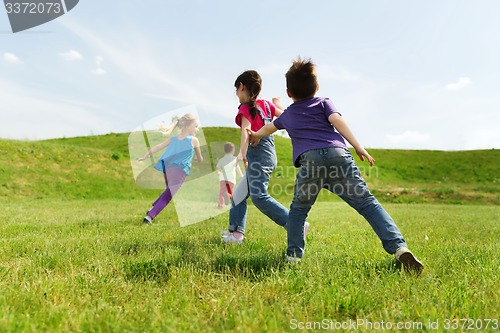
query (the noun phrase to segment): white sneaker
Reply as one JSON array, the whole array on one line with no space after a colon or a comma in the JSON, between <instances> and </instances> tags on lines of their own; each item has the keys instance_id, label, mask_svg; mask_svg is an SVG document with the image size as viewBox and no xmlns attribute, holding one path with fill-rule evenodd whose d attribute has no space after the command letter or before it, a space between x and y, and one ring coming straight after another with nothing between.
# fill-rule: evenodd
<instances>
[{"instance_id":1,"label":"white sneaker","mask_svg":"<svg viewBox=\"0 0 500 333\"><path fill-rule=\"evenodd\" d=\"M143 223L148 224L152 224L152 220L154 220L148 215L146 215L143 220Z\"/></svg>"},{"instance_id":2,"label":"white sneaker","mask_svg":"<svg viewBox=\"0 0 500 333\"><path fill-rule=\"evenodd\" d=\"M223 230L225 231L221 231L220 234L223 238L228 237L233 234L229 231L227 230Z\"/></svg>"},{"instance_id":3,"label":"white sneaker","mask_svg":"<svg viewBox=\"0 0 500 333\"><path fill-rule=\"evenodd\" d=\"M240 244L242 243L244 238L239 239L233 236L235 235L232 234L228 236L223 238L222 241L225 243Z\"/></svg>"},{"instance_id":4,"label":"white sneaker","mask_svg":"<svg viewBox=\"0 0 500 333\"><path fill-rule=\"evenodd\" d=\"M408 248L404 247L400 247L395 253L395 257L398 261L402 263L403 266L406 271L411 271L416 273L420 273L422 270L424 266L423 265L414 255Z\"/></svg>"},{"instance_id":5,"label":"white sneaker","mask_svg":"<svg viewBox=\"0 0 500 333\"><path fill-rule=\"evenodd\" d=\"M301 261L301 258L287 255L286 258L286 262L290 264L292 264L297 263Z\"/></svg>"}]
</instances>

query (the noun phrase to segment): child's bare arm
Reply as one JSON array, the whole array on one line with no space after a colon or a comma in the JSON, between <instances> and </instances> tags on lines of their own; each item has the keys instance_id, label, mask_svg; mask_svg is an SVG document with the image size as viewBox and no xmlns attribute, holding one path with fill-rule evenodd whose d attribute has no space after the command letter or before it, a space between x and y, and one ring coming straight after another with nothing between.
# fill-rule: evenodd
<instances>
[{"instance_id":1,"label":"child's bare arm","mask_svg":"<svg viewBox=\"0 0 500 333\"><path fill-rule=\"evenodd\" d=\"M169 145L171 141L171 138L170 138L165 141L153 147L149 150L146 153L143 157L136 159L139 161L143 161L147 159L147 157L163 149Z\"/></svg>"},{"instance_id":2,"label":"child's bare arm","mask_svg":"<svg viewBox=\"0 0 500 333\"><path fill-rule=\"evenodd\" d=\"M240 177L243 177L243 174L239 164L236 164L236 169Z\"/></svg>"},{"instance_id":3,"label":"child's bare arm","mask_svg":"<svg viewBox=\"0 0 500 333\"><path fill-rule=\"evenodd\" d=\"M255 132L248 130L248 134L250 137L250 142L255 148L259 142L262 137L270 135L278 130L275 125L271 122L262 127L259 131Z\"/></svg>"},{"instance_id":4,"label":"child's bare arm","mask_svg":"<svg viewBox=\"0 0 500 333\"><path fill-rule=\"evenodd\" d=\"M251 125L250 121L246 118L242 116L241 119L242 120L241 129L240 151L237 157L237 161L244 161L246 165L246 155L248 150L249 138L249 132L247 131L251 131Z\"/></svg>"},{"instance_id":5,"label":"child's bare arm","mask_svg":"<svg viewBox=\"0 0 500 333\"><path fill-rule=\"evenodd\" d=\"M198 162L202 162L203 161L203 157L201 153L200 143L198 139L199 138L193 137L192 143L195 150L196 158Z\"/></svg>"},{"instance_id":6,"label":"child's bare arm","mask_svg":"<svg viewBox=\"0 0 500 333\"><path fill-rule=\"evenodd\" d=\"M375 165L374 164L375 160L360 144L350 129L347 123L339 113L336 112L327 117L330 122L345 139L352 145L362 162L366 156L371 166Z\"/></svg>"},{"instance_id":7,"label":"child's bare arm","mask_svg":"<svg viewBox=\"0 0 500 333\"><path fill-rule=\"evenodd\" d=\"M275 107L275 113L276 117L278 117L284 112L284 108L281 104L280 98L279 97L275 97L271 99Z\"/></svg>"}]
</instances>

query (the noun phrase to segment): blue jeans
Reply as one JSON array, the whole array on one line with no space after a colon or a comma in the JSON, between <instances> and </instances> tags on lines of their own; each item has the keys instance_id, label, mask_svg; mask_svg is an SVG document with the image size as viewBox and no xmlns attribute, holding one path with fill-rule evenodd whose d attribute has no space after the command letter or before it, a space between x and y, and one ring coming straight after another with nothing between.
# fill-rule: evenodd
<instances>
[{"instance_id":1,"label":"blue jeans","mask_svg":"<svg viewBox=\"0 0 500 333\"><path fill-rule=\"evenodd\" d=\"M273 136L268 136L262 138L256 148L249 145L247 153L248 167L246 171L246 188L243 190L247 192L243 200L235 204L234 197L237 196L237 192L241 191L245 184L238 184L237 188L235 189L229 216L229 231L237 231L245 234L247 211L247 198L250 197L255 206L263 213L280 226L286 227L288 220L288 215L289 211L281 204L268 194L268 189L270 177L277 165L277 159L274 144L274 140Z\"/></svg>"},{"instance_id":2,"label":"blue jeans","mask_svg":"<svg viewBox=\"0 0 500 333\"><path fill-rule=\"evenodd\" d=\"M303 232L305 220L321 189L324 188L339 196L367 220L381 241L384 248L388 253L393 254L400 247L407 246L405 240L391 217L371 193L362 177L356 164L349 150L342 148L322 148L305 151L299 158L300 167L296 179L293 200L291 204L287 229L288 237L288 245L287 254L291 256L302 257L304 252L305 244Z\"/></svg>"}]
</instances>

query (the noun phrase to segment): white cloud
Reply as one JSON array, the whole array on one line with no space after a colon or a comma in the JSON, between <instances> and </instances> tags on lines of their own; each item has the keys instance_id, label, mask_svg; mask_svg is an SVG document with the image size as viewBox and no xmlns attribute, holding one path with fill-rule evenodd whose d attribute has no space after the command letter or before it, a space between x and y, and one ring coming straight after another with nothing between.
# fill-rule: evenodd
<instances>
[{"instance_id":1,"label":"white cloud","mask_svg":"<svg viewBox=\"0 0 500 333\"><path fill-rule=\"evenodd\" d=\"M80 25L69 19L62 22L68 29L77 35L86 43L94 47L96 51L105 55L107 60L122 73L133 78L135 85L145 91L152 91L168 90L170 95L177 96L175 100L183 100L188 104L194 104L201 109L199 113L203 113L203 109L209 110L214 114L224 118L227 114L227 109L221 106L227 105L228 98L213 98L222 90L213 81L201 82L197 85L187 79L185 73L182 77L174 74L177 68L182 68L180 64L169 69L165 67L166 61L156 59L150 54L151 46L148 42L148 36L143 34L135 35L134 40L143 43L142 47L132 46L138 43L119 44L120 38L109 38L118 43L113 43L105 39L101 33L96 33ZM103 57L96 57L97 68L91 71L96 75L101 75L107 73L102 65ZM231 78L230 84L228 86L231 98L234 93L231 84L235 78ZM178 62L171 60L170 63Z\"/></svg>"},{"instance_id":2,"label":"white cloud","mask_svg":"<svg viewBox=\"0 0 500 333\"><path fill-rule=\"evenodd\" d=\"M106 72L103 68L99 67L98 67L95 69L91 70L92 73L96 75L102 75L106 74Z\"/></svg>"},{"instance_id":3,"label":"white cloud","mask_svg":"<svg viewBox=\"0 0 500 333\"><path fill-rule=\"evenodd\" d=\"M15 64L20 64L24 63L20 60L20 58L16 56L16 55L12 53L6 52L3 56L4 60L10 63Z\"/></svg>"},{"instance_id":4,"label":"white cloud","mask_svg":"<svg viewBox=\"0 0 500 333\"><path fill-rule=\"evenodd\" d=\"M320 69L321 73L320 74L321 78L328 79L343 81L359 81L360 77L347 69L339 67L334 68L327 65L322 65Z\"/></svg>"},{"instance_id":5,"label":"white cloud","mask_svg":"<svg viewBox=\"0 0 500 333\"><path fill-rule=\"evenodd\" d=\"M425 133L421 133L417 131L406 131L399 134L387 134L386 137L392 144L407 146L409 145L426 143L430 141L431 135Z\"/></svg>"},{"instance_id":6,"label":"white cloud","mask_svg":"<svg viewBox=\"0 0 500 333\"><path fill-rule=\"evenodd\" d=\"M82 60L83 58L83 56L78 52L74 50L70 50L67 52L63 52L59 53L59 56L68 61L73 61Z\"/></svg>"},{"instance_id":7,"label":"white cloud","mask_svg":"<svg viewBox=\"0 0 500 333\"><path fill-rule=\"evenodd\" d=\"M96 56L96 60L95 60L98 66L100 66L104 61L103 57L99 56Z\"/></svg>"},{"instance_id":8,"label":"white cloud","mask_svg":"<svg viewBox=\"0 0 500 333\"><path fill-rule=\"evenodd\" d=\"M459 90L464 88L468 86L472 81L469 77L462 77L456 82L445 85L445 90L452 91Z\"/></svg>"},{"instance_id":9,"label":"white cloud","mask_svg":"<svg viewBox=\"0 0 500 333\"><path fill-rule=\"evenodd\" d=\"M487 129L479 129L468 134L466 138L465 146L464 148L468 150L481 149L500 148L500 131L491 130Z\"/></svg>"},{"instance_id":10,"label":"white cloud","mask_svg":"<svg viewBox=\"0 0 500 333\"><path fill-rule=\"evenodd\" d=\"M101 56L97 56L95 61L96 63L97 68L92 70L91 72L96 75L102 75L106 74L106 71L102 68L102 64L104 61L104 60Z\"/></svg>"},{"instance_id":11,"label":"white cloud","mask_svg":"<svg viewBox=\"0 0 500 333\"><path fill-rule=\"evenodd\" d=\"M270 75L276 74L280 76L284 76L284 75L290 66L290 64L288 63L283 63L281 64L275 63L267 65L263 66L260 66L257 70L257 71L261 76Z\"/></svg>"},{"instance_id":12,"label":"white cloud","mask_svg":"<svg viewBox=\"0 0 500 333\"><path fill-rule=\"evenodd\" d=\"M31 89L13 82L0 80L0 98L2 105L0 112L0 137L16 139L43 139L53 137L68 137L98 133L106 133L115 131L115 124L104 116L105 112L102 107L85 101L73 100L46 90Z\"/></svg>"}]
</instances>

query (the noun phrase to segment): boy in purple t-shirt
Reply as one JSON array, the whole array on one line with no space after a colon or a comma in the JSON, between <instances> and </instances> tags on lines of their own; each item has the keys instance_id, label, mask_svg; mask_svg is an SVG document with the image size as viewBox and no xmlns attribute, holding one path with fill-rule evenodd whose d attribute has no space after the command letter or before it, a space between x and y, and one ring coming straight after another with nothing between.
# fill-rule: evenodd
<instances>
[{"instance_id":1,"label":"boy in purple t-shirt","mask_svg":"<svg viewBox=\"0 0 500 333\"><path fill-rule=\"evenodd\" d=\"M391 217L370 192L352 156L345 143L344 138L351 144L362 161L367 159L372 167L375 161L371 155L361 146L331 101L327 98L314 97L318 89L315 66L310 60L303 60L299 58L292 65L286 74L287 94L294 102L276 119L251 135L251 142L255 144L263 137L284 128L292 139L294 165L299 168L296 179L293 202L291 203L287 228L288 241L287 262L298 262L303 255L305 247L303 230L305 221L321 189L324 188L339 196L367 220L382 242L384 249L390 254L395 254L396 259L401 262L406 270L420 272L423 268L422 263L408 250L406 242ZM277 108L283 109L279 103L279 99L272 100Z\"/></svg>"}]
</instances>

